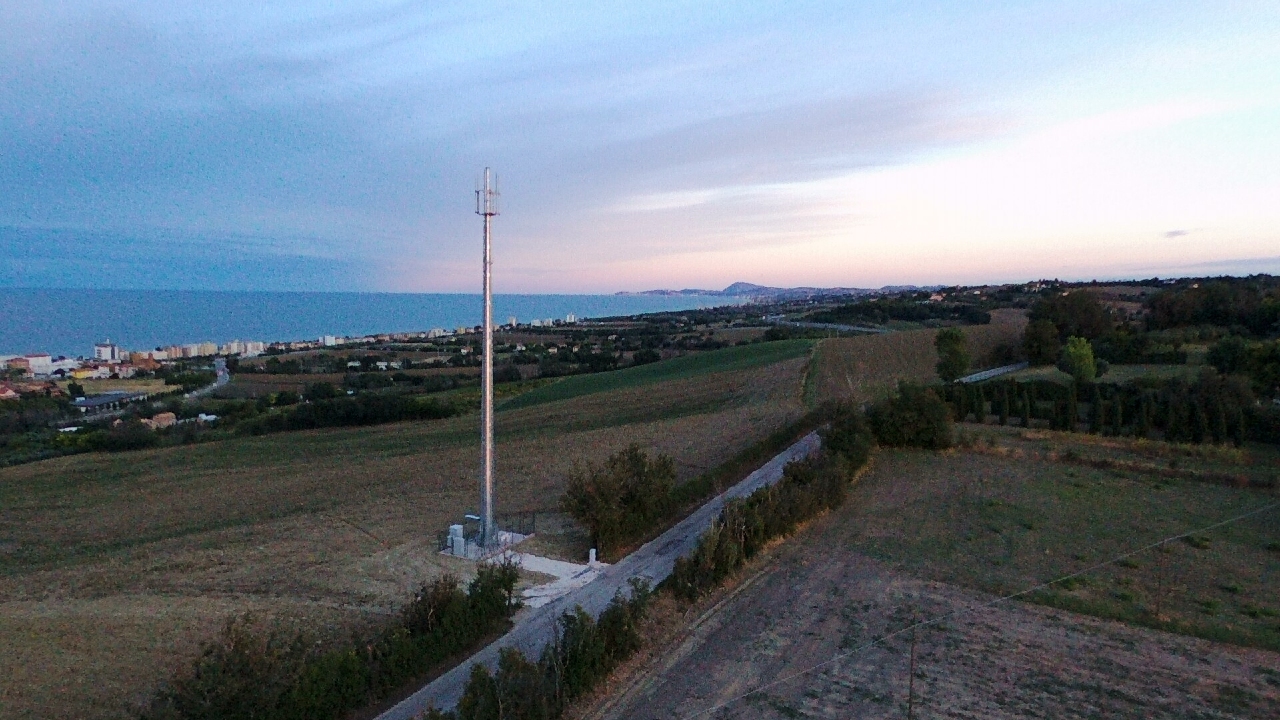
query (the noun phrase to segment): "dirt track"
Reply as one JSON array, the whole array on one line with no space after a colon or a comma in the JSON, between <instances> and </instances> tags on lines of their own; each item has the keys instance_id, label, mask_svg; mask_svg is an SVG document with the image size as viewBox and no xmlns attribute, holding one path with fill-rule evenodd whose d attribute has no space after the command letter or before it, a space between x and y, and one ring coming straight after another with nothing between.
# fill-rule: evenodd
<instances>
[{"instance_id":1,"label":"dirt track","mask_svg":"<svg viewBox=\"0 0 1280 720\"><path fill-rule=\"evenodd\" d=\"M854 531L848 509L822 519L775 550L731 597L688 624L681 637L585 716L642 720L674 718L906 718L911 632L861 650L870 640L919 618L935 617L989 603L991 596L906 576L868 558L842 551ZM1148 630L1020 603L1007 603L971 611L917 632L914 717L1004 718L1043 717L1280 718L1280 655Z\"/></svg>"}]
</instances>

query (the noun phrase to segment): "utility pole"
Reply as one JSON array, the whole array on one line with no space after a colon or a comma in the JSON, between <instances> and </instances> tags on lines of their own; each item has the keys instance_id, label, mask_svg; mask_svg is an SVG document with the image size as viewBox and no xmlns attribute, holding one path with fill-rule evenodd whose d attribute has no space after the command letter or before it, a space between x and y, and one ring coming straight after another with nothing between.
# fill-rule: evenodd
<instances>
[{"instance_id":1,"label":"utility pole","mask_svg":"<svg viewBox=\"0 0 1280 720\"><path fill-rule=\"evenodd\" d=\"M483 179L483 187L476 190L476 213L483 217L483 333L482 386L482 469L481 492L481 528L480 545L487 550L497 542L497 529L494 525L493 500L494 434L493 407L493 336L491 271L492 267L490 232L491 218L498 214L498 194L496 177L491 179L490 169L485 167Z\"/></svg>"}]
</instances>

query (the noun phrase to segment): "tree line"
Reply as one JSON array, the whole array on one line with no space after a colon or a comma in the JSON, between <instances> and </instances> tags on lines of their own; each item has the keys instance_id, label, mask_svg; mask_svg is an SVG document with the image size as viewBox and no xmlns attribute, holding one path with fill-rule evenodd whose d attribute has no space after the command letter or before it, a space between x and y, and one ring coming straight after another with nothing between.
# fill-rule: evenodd
<instances>
[{"instance_id":1,"label":"tree line","mask_svg":"<svg viewBox=\"0 0 1280 720\"><path fill-rule=\"evenodd\" d=\"M1209 370L1191 381L1180 378L1138 380L1126 385L1063 383L1048 381L994 381L978 384L957 384L946 386L942 393L951 406L951 414L958 420L1118 436L1157 439L1173 442L1242 444L1248 438L1272 443L1279 440L1271 432L1273 410L1256 404L1247 384L1241 378L1223 377Z\"/></svg>"}]
</instances>

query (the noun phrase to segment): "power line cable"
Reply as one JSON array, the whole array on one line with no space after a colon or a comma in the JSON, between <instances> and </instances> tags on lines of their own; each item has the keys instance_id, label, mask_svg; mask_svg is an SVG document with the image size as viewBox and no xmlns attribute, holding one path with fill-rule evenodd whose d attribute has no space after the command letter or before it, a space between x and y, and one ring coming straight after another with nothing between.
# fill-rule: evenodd
<instances>
[{"instance_id":1,"label":"power line cable","mask_svg":"<svg viewBox=\"0 0 1280 720\"><path fill-rule=\"evenodd\" d=\"M1057 583L1087 574L1127 558L1180 539L1219 528L1280 507L1280 501L1262 507L1207 526L1168 537L1114 557L1079 571L985 602L904 627L876 638L847 652L838 654L827 660L760 686L693 714L686 716L684 720L691 720L724 708L749 696L806 675L833 663L847 658L907 632L937 624L945 620L961 616L1005 602L1046 588Z\"/></svg>"}]
</instances>

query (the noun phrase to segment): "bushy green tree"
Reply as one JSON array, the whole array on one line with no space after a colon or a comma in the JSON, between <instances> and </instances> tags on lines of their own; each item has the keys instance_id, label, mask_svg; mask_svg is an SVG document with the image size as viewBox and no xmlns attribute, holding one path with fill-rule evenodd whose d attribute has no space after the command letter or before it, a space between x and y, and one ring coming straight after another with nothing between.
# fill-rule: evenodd
<instances>
[{"instance_id":1,"label":"bushy green tree","mask_svg":"<svg viewBox=\"0 0 1280 720\"><path fill-rule=\"evenodd\" d=\"M287 406L296 404L301 400L297 392L290 390L283 390L277 393L276 392L274 403L277 406Z\"/></svg>"},{"instance_id":2,"label":"bushy green tree","mask_svg":"<svg viewBox=\"0 0 1280 720\"><path fill-rule=\"evenodd\" d=\"M939 331L935 338L935 347L939 358L936 368L939 377L945 382L952 382L961 377L967 372L971 361L967 348L967 342L964 333L956 328L946 328Z\"/></svg>"},{"instance_id":3,"label":"bushy green tree","mask_svg":"<svg viewBox=\"0 0 1280 720\"><path fill-rule=\"evenodd\" d=\"M1031 309L1030 316L1031 321L1050 321L1054 326L1060 340L1074 335L1091 340L1104 336L1111 331L1113 324L1111 313L1097 299L1092 293L1085 290L1074 290L1063 294L1054 295L1040 299Z\"/></svg>"},{"instance_id":4,"label":"bushy green tree","mask_svg":"<svg viewBox=\"0 0 1280 720\"><path fill-rule=\"evenodd\" d=\"M328 382L317 382L306 385L305 397L310 400L314 400L331 399L337 397L343 393L333 384Z\"/></svg>"},{"instance_id":5,"label":"bushy green tree","mask_svg":"<svg viewBox=\"0 0 1280 720\"><path fill-rule=\"evenodd\" d=\"M1072 335L1068 340L1059 363L1059 368L1073 377L1077 383L1091 383L1097 376L1097 368L1091 344L1087 339Z\"/></svg>"},{"instance_id":6,"label":"bushy green tree","mask_svg":"<svg viewBox=\"0 0 1280 720\"><path fill-rule=\"evenodd\" d=\"M846 406L837 410L829 426L820 431L824 449L831 454L843 456L853 468L861 467L869 458L873 442L872 434L863 414L850 407Z\"/></svg>"},{"instance_id":7,"label":"bushy green tree","mask_svg":"<svg viewBox=\"0 0 1280 720\"><path fill-rule=\"evenodd\" d=\"M590 466L574 469L561 502L563 510L588 528L594 546L604 553L612 552L628 539L642 532L669 510L671 494L675 478L674 461L664 454L651 459L635 444L609 457L604 466Z\"/></svg>"},{"instance_id":8,"label":"bushy green tree","mask_svg":"<svg viewBox=\"0 0 1280 720\"><path fill-rule=\"evenodd\" d=\"M1249 351L1248 345L1244 338L1232 335L1228 335L1222 338L1210 348L1207 359L1220 373L1239 373L1244 372L1248 369Z\"/></svg>"},{"instance_id":9,"label":"bushy green tree","mask_svg":"<svg viewBox=\"0 0 1280 720\"><path fill-rule=\"evenodd\" d=\"M868 413L868 419L876 439L881 445L933 449L942 449L952 446L952 422L947 404L931 389L903 381L900 383L897 392L892 396L872 406Z\"/></svg>"},{"instance_id":10,"label":"bushy green tree","mask_svg":"<svg viewBox=\"0 0 1280 720\"><path fill-rule=\"evenodd\" d=\"M1050 320L1037 320L1028 324L1023 334L1023 350L1029 362L1033 365L1048 365L1054 363L1059 357L1061 346L1057 329Z\"/></svg>"}]
</instances>

